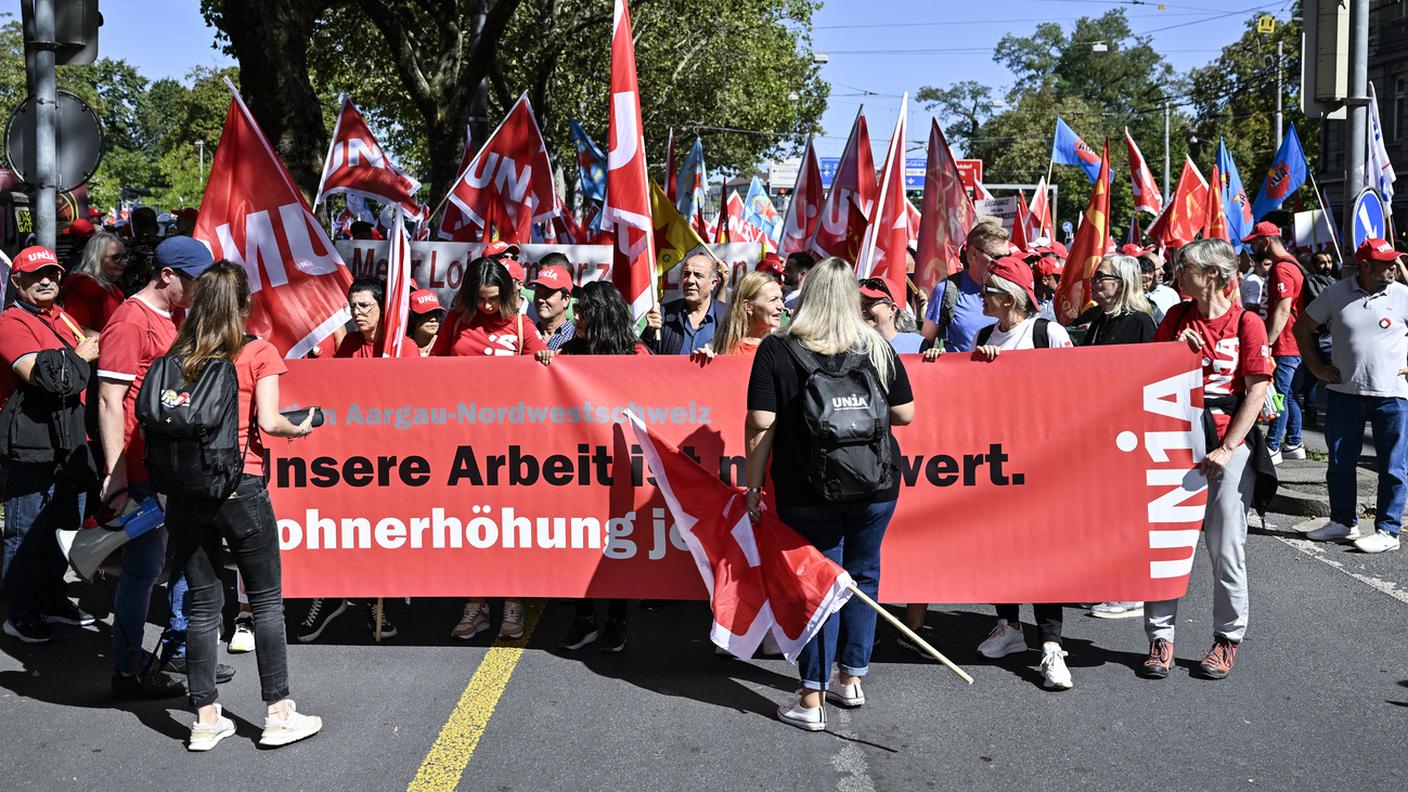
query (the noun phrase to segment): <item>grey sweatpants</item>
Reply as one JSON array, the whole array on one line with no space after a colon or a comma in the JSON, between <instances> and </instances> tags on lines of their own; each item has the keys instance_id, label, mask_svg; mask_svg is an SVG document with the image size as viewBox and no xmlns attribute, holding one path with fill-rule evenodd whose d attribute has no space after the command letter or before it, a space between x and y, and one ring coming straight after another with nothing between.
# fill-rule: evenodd
<instances>
[{"instance_id":1,"label":"grey sweatpants","mask_svg":"<svg viewBox=\"0 0 1408 792\"><path fill-rule=\"evenodd\" d=\"M1250 448L1243 445L1237 448L1223 474L1209 482L1208 503L1204 523L1203 536L1212 563L1214 592L1213 609L1214 634L1239 643L1247 628L1249 610L1245 550L1247 531L1247 511L1250 506L1254 483L1254 471L1249 463ZM1179 599L1145 603L1144 609L1146 633L1151 641L1158 638L1174 641Z\"/></svg>"}]
</instances>

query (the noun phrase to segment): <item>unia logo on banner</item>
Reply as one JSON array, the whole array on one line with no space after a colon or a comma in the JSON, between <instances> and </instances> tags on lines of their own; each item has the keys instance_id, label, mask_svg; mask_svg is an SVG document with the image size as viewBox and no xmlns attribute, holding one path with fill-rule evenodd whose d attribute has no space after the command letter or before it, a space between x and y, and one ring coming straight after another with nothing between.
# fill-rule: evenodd
<instances>
[{"instance_id":1,"label":"unia logo on banner","mask_svg":"<svg viewBox=\"0 0 1408 792\"><path fill-rule=\"evenodd\" d=\"M1206 455L1206 441L1202 430L1201 371L1194 369L1145 386L1143 390L1143 407L1146 414L1174 421L1158 420L1158 424L1169 428L1144 432L1142 438L1132 430L1121 431L1116 438L1117 449L1132 454L1142 445L1148 459L1145 469L1145 484L1148 489L1147 516L1149 528L1149 547L1158 557L1149 561L1149 579L1181 578L1190 573L1205 512L1207 481L1195 466Z\"/></svg>"}]
</instances>

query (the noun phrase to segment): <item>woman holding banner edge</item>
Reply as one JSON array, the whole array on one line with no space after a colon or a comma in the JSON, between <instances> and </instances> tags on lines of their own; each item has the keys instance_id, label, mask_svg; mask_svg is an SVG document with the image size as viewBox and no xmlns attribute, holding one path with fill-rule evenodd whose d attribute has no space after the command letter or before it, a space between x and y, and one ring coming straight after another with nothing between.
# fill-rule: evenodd
<instances>
[{"instance_id":1,"label":"woman holding banner edge","mask_svg":"<svg viewBox=\"0 0 1408 792\"><path fill-rule=\"evenodd\" d=\"M816 264L803 286L797 313L785 331L765 337L756 353L749 382L745 442L747 453L747 503L755 520L763 507L763 483L769 472L780 518L846 569L861 591L872 597L878 592L881 543L898 498L898 469L891 471L889 486L854 500L824 502L806 471L813 441L805 422L803 404L811 377L801 361L806 356L828 370L850 364L868 371L885 397L885 413L891 426L908 425L914 418L914 399L904 367L885 339L862 319L854 267L834 256ZM826 729L825 700L853 708L866 703L860 680L868 670L877 614L863 603L853 600L832 616L798 656L802 688L796 698L777 707L779 720L806 731ZM886 430L892 465L897 465L900 451L892 433ZM830 666L838 660L839 669L833 676Z\"/></svg>"}]
</instances>

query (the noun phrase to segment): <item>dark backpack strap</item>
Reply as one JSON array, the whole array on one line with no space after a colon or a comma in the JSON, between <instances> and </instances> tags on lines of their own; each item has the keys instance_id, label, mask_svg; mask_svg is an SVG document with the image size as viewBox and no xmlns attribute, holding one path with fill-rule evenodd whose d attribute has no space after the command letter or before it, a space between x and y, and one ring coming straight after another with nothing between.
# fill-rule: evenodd
<instances>
[{"instance_id":1,"label":"dark backpack strap","mask_svg":"<svg viewBox=\"0 0 1408 792\"><path fill-rule=\"evenodd\" d=\"M948 330L951 325L958 301L960 290L959 282L961 273L955 273L944 280L944 292L942 296L939 320L939 337L946 337Z\"/></svg>"},{"instance_id":2,"label":"dark backpack strap","mask_svg":"<svg viewBox=\"0 0 1408 792\"><path fill-rule=\"evenodd\" d=\"M983 346L987 344L993 333L993 328L996 326L995 323L986 326L978 331L975 337L974 346Z\"/></svg>"},{"instance_id":3,"label":"dark backpack strap","mask_svg":"<svg viewBox=\"0 0 1408 792\"><path fill-rule=\"evenodd\" d=\"M1038 318L1035 323L1033 331L1033 344L1035 349L1043 349L1050 348L1049 328L1049 320L1042 318Z\"/></svg>"},{"instance_id":4,"label":"dark backpack strap","mask_svg":"<svg viewBox=\"0 0 1408 792\"><path fill-rule=\"evenodd\" d=\"M822 367L812 353L803 346L800 341L790 336L786 336L781 340L784 346L809 377Z\"/></svg>"}]
</instances>

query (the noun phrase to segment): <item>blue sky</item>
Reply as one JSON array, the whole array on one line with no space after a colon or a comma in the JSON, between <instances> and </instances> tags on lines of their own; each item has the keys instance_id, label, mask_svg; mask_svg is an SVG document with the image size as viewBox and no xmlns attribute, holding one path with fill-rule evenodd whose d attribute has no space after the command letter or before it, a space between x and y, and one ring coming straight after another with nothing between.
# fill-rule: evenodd
<instances>
[{"instance_id":1,"label":"blue sky","mask_svg":"<svg viewBox=\"0 0 1408 792\"><path fill-rule=\"evenodd\" d=\"M968 0L829 0L815 18L814 49L830 57L821 74L832 84L832 97L816 147L821 156L838 156L857 109L863 101L877 158L883 156L903 92L914 92L924 85L946 85L966 78L1001 87L1011 82L1010 73L992 61L992 48L1005 33L1028 35L1041 21L1057 21L1069 30L1079 16L1097 16L1114 7L1125 7L1134 31L1152 36L1152 43L1180 71L1209 62L1224 46L1239 37L1245 20L1259 9L1283 19L1290 13L1286 0L1257 4L1243 0L1220 6L1212 0L1008 0L990 6ZM204 25L197 0L106 0L100 50L104 55L129 61L150 77L183 77L194 65L221 66L232 62L212 47L215 32ZM927 113L911 103L909 137L921 141Z\"/></svg>"}]
</instances>

